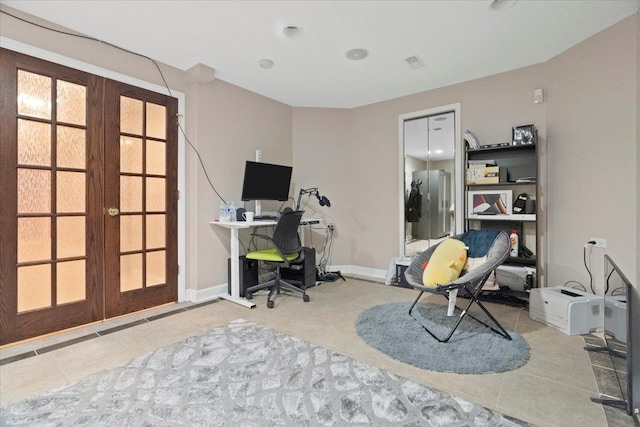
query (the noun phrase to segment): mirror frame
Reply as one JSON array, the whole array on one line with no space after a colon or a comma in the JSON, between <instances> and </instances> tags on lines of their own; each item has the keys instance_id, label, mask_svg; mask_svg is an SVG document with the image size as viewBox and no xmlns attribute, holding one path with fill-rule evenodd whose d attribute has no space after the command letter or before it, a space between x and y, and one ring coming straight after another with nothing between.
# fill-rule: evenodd
<instances>
[{"instance_id":1,"label":"mirror frame","mask_svg":"<svg viewBox=\"0 0 640 427\"><path fill-rule=\"evenodd\" d=\"M454 111L455 117L455 137L454 174L455 201L454 215L454 234L458 234L463 231L464 223L464 203L463 199L464 187L464 143L462 139L461 128L461 103L456 103L398 115L399 117L398 126L399 132L398 181L399 197L398 201L399 223L399 241L398 252L402 258L405 254L405 197L404 193L405 183L405 158L404 135L404 122L408 120L450 112Z\"/></svg>"}]
</instances>

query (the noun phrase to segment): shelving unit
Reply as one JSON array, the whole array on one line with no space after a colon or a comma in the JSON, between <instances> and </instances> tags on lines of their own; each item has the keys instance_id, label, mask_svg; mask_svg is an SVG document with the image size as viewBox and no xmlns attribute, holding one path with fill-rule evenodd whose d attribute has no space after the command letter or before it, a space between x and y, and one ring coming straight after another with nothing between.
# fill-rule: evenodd
<instances>
[{"instance_id":1,"label":"shelving unit","mask_svg":"<svg viewBox=\"0 0 640 427\"><path fill-rule=\"evenodd\" d=\"M525 145L492 147L482 147L478 149L466 149L465 167L469 167L470 161L477 165L485 161L490 162L499 168L499 177L494 179L499 182L477 184L465 182L465 229L498 228L509 234L513 228L518 231L520 249L524 246L532 252L532 256L522 256L522 249L519 257L508 257L504 265L534 267L538 270L537 259L538 249L536 244L539 240L538 227L538 203L533 207L529 206L530 211L507 214L502 213L492 214L483 214L473 213L470 208L469 191L476 191L486 192L491 191L498 193L508 191L512 196L511 205L519 194L526 193L530 200L536 200L538 192L538 154L536 144ZM528 288L523 291L513 291L514 296L528 298ZM533 286L538 287L537 274ZM515 182L519 180L527 180L527 182ZM506 207L510 213L512 206Z\"/></svg>"}]
</instances>

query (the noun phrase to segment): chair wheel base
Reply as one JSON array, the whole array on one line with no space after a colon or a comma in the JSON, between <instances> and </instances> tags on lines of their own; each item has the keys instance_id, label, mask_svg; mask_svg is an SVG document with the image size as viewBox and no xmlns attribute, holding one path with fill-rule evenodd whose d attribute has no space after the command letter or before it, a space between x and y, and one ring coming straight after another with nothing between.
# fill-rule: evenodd
<instances>
[{"instance_id":1,"label":"chair wheel base","mask_svg":"<svg viewBox=\"0 0 640 427\"><path fill-rule=\"evenodd\" d=\"M267 300L267 308L271 309L274 308L274 302L269 300L268 302Z\"/></svg>"},{"instance_id":2,"label":"chair wheel base","mask_svg":"<svg viewBox=\"0 0 640 427\"><path fill-rule=\"evenodd\" d=\"M303 296L303 301L305 302L309 302L310 300L309 296L305 294Z\"/></svg>"},{"instance_id":3,"label":"chair wheel base","mask_svg":"<svg viewBox=\"0 0 640 427\"><path fill-rule=\"evenodd\" d=\"M245 295L245 297L247 300L251 300L253 296L252 293L248 293L248 291Z\"/></svg>"}]
</instances>

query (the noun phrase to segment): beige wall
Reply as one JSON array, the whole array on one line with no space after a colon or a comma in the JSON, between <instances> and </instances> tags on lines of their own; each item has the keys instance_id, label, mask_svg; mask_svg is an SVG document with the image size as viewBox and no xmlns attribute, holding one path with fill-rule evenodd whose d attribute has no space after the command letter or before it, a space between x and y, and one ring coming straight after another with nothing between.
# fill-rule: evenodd
<instances>
[{"instance_id":1,"label":"beige wall","mask_svg":"<svg viewBox=\"0 0 640 427\"><path fill-rule=\"evenodd\" d=\"M607 239L607 249L592 249L592 270L598 290L603 288L603 254L611 256L628 277L636 277L637 195L636 177L637 169L637 137L636 133L637 113L637 54L636 35L637 19L633 16L601 32L552 59L546 64L547 86L547 103L548 231L548 257L549 285L559 285L568 280L576 280L588 285L589 278L583 264L583 246L593 236Z\"/></svg>"}]
</instances>

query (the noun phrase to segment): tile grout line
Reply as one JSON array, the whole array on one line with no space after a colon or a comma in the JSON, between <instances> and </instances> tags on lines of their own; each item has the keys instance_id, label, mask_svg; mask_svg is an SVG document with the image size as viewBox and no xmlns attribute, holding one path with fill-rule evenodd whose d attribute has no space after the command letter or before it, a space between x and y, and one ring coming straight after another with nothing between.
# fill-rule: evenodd
<instances>
[{"instance_id":1,"label":"tile grout line","mask_svg":"<svg viewBox=\"0 0 640 427\"><path fill-rule=\"evenodd\" d=\"M26 352L0 359L0 366L7 365L22 360L40 355L75 344L104 336L116 332L164 318L175 314L182 313L198 308L215 303L220 301L220 298L192 305L188 307L181 307L175 310L151 316L147 318L141 319L93 333L36 349L27 351Z\"/></svg>"}]
</instances>

